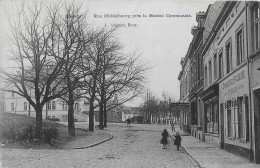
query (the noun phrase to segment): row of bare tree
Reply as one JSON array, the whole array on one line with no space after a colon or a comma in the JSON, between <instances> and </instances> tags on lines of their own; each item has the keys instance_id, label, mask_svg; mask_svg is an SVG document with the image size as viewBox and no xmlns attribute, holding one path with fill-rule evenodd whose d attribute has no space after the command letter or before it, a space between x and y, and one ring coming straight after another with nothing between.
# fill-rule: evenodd
<instances>
[{"instance_id":1,"label":"row of bare tree","mask_svg":"<svg viewBox=\"0 0 260 168\"><path fill-rule=\"evenodd\" d=\"M179 111L174 110L171 105L172 100L169 96L168 101L164 93L163 94L163 99L161 100L157 98L149 91L147 91L144 102L141 106L141 108L144 113L144 115L146 123L166 123L166 120L176 121L180 119L180 115Z\"/></svg>"},{"instance_id":2,"label":"row of bare tree","mask_svg":"<svg viewBox=\"0 0 260 168\"><path fill-rule=\"evenodd\" d=\"M99 106L100 116L100 128L103 129L107 124L107 111L132 99L141 93L145 79L145 73L149 68L140 61L140 55L133 54L129 55L124 54L122 46L116 37L116 29L103 27L101 28L94 28L88 24L86 13L81 7L73 4L65 5L60 4L48 6L40 5L34 5L33 8L23 8L18 14L18 19L11 22L12 34L11 38L12 42L11 49L12 53L10 57L12 63L10 68L1 69L1 77L6 81L6 85L2 90L15 93L25 98L36 111L36 137L41 139L42 131L42 116L43 106L53 99L60 98L67 102L68 106L68 131L70 136L75 136L74 111L74 102L79 97L87 99L90 105L89 112L89 130L94 132L94 109ZM115 104L112 100L116 94L119 98ZM82 92L76 92L79 88Z\"/></svg>"}]
</instances>

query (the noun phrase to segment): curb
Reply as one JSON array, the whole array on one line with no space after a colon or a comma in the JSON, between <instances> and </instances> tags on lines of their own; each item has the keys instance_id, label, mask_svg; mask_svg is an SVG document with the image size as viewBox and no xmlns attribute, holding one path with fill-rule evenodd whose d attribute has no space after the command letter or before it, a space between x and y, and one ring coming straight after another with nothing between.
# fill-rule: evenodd
<instances>
[{"instance_id":1,"label":"curb","mask_svg":"<svg viewBox=\"0 0 260 168\"><path fill-rule=\"evenodd\" d=\"M112 139L113 138L113 134L112 136L109 132L108 135L109 133L110 137L106 139L101 141L87 146L79 147L75 147L72 149L83 149L93 147L103 143Z\"/></svg>"},{"instance_id":2,"label":"curb","mask_svg":"<svg viewBox=\"0 0 260 168\"><path fill-rule=\"evenodd\" d=\"M184 150L188 155L189 156L198 164L199 168L207 168L203 166L201 166L201 164L190 154L189 150L188 150L183 146L182 146ZM172 138L174 139L173 135L169 133Z\"/></svg>"}]
</instances>

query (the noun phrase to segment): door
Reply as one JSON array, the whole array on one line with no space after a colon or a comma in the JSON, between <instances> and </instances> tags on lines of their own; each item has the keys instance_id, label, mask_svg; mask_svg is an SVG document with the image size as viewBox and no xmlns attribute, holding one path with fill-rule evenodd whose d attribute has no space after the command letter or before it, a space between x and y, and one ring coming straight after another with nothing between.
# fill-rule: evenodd
<instances>
[{"instance_id":1,"label":"door","mask_svg":"<svg viewBox=\"0 0 260 168\"><path fill-rule=\"evenodd\" d=\"M220 146L222 150L224 147L224 109L223 104L224 103L220 104L220 138L221 142L220 140Z\"/></svg>"},{"instance_id":2,"label":"door","mask_svg":"<svg viewBox=\"0 0 260 168\"><path fill-rule=\"evenodd\" d=\"M256 92L255 90L254 98L255 96L254 101L254 116L255 132L255 161L256 163L260 163L260 90L259 88Z\"/></svg>"}]
</instances>

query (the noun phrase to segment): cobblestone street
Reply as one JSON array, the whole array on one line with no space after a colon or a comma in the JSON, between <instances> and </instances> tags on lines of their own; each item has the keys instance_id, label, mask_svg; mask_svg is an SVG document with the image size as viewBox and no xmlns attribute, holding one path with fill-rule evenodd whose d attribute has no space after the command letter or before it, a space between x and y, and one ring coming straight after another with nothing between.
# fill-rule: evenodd
<instances>
[{"instance_id":1,"label":"cobblestone street","mask_svg":"<svg viewBox=\"0 0 260 168\"><path fill-rule=\"evenodd\" d=\"M167 149L162 149L162 145L160 143L162 129L167 128L167 125L141 125L135 124L128 127L124 124L114 124L108 126L107 131L115 137L109 141L93 147L84 149L64 150L35 150L1 149L1 158L3 167L150 167L148 168L157 167L181 167L185 168L190 167L199 167L196 161L195 161L182 149L178 152L171 139Z\"/></svg>"}]
</instances>

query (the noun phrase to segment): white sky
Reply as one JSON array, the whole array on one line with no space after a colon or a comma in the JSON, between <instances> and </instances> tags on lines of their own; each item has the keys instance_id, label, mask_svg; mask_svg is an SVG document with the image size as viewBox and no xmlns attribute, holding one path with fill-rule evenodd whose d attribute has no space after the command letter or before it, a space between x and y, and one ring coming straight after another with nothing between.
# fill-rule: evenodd
<instances>
[{"instance_id":1,"label":"white sky","mask_svg":"<svg viewBox=\"0 0 260 168\"><path fill-rule=\"evenodd\" d=\"M142 59L154 68L148 73L149 82L147 86L156 97L162 98L162 93L163 91L176 100L179 100L179 82L177 78L181 68L180 61L185 55L192 38L191 31L191 27L197 25L196 18L196 13L200 11L206 11L209 4L213 4L213 1L185 1L163 0L101 0L97 1L93 0L74 1L77 3L82 3L84 7L88 10L88 18L91 24L96 26L111 25L111 23L115 23L126 24L130 23L137 24L137 27L131 27L121 28L117 36L124 45L126 53L129 53L135 51L142 54ZM17 10L21 5L22 0L0 0L0 50L1 66L5 67L8 66L8 56L7 52L9 45L7 35L10 29L8 24L9 16L14 15ZM105 14L124 14L133 15L137 14L141 15L158 14L189 14L193 17L183 18L152 18L146 17L125 19L119 18L114 19L100 18L94 18L94 14L99 14L103 16ZM130 105L138 105L141 103L137 100L132 102ZM34 0L25 0L26 4L30 4ZM52 1L44 1L45 5Z\"/></svg>"}]
</instances>

